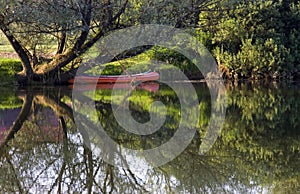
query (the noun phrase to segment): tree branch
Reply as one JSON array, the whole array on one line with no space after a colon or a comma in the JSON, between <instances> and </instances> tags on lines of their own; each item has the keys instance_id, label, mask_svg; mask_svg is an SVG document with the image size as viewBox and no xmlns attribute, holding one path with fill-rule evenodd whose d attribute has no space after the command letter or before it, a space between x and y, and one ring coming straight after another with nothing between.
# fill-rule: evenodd
<instances>
[{"instance_id":1,"label":"tree branch","mask_svg":"<svg viewBox=\"0 0 300 194\"><path fill-rule=\"evenodd\" d=\"M13 36L9 29L4 23L0 21L0 26L1 30L9 41L12 46L17 53L20 58L22 62L23 67L25 71L26 76L27 76L31 77L33 74L33 70L32 68L30 58L31 60L32 56L28 50L22 46L18 40Z\"/></svg>"}]
</instances>

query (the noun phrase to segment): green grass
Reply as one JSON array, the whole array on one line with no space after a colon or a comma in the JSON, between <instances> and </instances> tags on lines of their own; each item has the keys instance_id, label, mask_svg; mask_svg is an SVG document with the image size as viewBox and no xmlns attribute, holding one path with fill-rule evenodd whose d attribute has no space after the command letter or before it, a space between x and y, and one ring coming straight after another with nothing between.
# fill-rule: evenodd
<instances>
[{"instance_id":1,"label":"green grass","mask_svg":"<svg viewBox=\"0 0 300 194\"><path fill-rule=\"evenodd\" d=\"M89 69L86 73L94 75L118 75L123 73L123 68L125 67L129 72L134 73L139 73L147 71L150 69L154 70L155 66L151 63L149 56L144 53L137 56L130 58L113 62L101 65L98 65Z\"/></svg>"},{"instance_id":2,"label":"green grass","mask_svg":"<svg viewBox=\"0 0 300 194\"><path fill-rule=\"evenodd\" d=\"M13 86L14 82L14 77L15 73L16 73L22 70L22 66L20 60L16 59L10 59L0 58L0 86Z\"/></svg>"},{"instance_id":3,"label":"green grass","mask_svg":"<svg viewBox=\"0 0 300 194\"><path fill-rule=\"evenodd\" d=\"M174 68L173 65L163 62L159 64L155 63L151 58L151 54L152 50L150 50L138 55L137 56L109 63L96 66L92 68L85 72L85 73L93 75L118 75L123 73L123 67L125 67L125 69L131 73L140 73L145 72L149 70L154 70L165 74Z\"/></svg>"}]
</instances>

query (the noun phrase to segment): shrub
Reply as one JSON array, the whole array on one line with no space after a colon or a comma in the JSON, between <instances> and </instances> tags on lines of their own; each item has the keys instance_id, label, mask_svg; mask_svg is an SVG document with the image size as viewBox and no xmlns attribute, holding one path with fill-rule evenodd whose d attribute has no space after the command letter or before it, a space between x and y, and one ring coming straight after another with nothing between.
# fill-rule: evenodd
<instances>
[{"instance_id":1,"label":"shrub","mask_svg":"<svg viewBox=\"0 0 300 194\"><path fill-rule=\"evenodd\" d=\"M297 25L300 23L300 2L294 1L266 1L261 0L257 1L239 2L229 9L224 9L223 11L208 13L204 12L200 14L200 24L207 27L201 28L199 35L199 40L203 41L203 34L211 34L211 50L219 63L222 67L226 67L229 72L233 75L237 75L240 77L270 77L274 74L278 74L282 76L286 76L294 74L299 76L300 68L299 62L300 60L300 30ZM210 42L207 39L203 42Z\"/></svg>"}]
</instances>

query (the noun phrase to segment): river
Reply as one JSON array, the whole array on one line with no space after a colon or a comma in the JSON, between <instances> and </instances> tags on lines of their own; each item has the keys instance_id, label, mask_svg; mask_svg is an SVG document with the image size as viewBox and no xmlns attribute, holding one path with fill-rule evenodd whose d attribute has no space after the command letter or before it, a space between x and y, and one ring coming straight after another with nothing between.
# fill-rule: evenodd
<instances>
[{"instance_id":1,"label":"river","mask_svg":"<svg viewBox=\"0 0 300 194\"><path fill-rule=\"evenodd\" d=\"M113 89L108 85L99 86L95 91L93 87L84 86L79 89L75 99L71 87L1 88L0 101L0 193L124 193L293 193L300 193L300 87L300 83L226 83L226 114L224 122L212 146L205 153L201 153L201 148L208 132L211 115L211 95L206 83L193 83L197 97L187 94L185 84L178 84L178 88L187 97L182 101L189 101L188 112L181 111L180 103L181 99L168 85L152 83L133 88L127 85L121 85ZM150 154L145 157L143 150L160 149L172 139L180 126L193 132L193 138L187 141L177 141L179 152L174 156L163 149L160 156ZM156 160L150 157L164 157L170 160L160 165L155 165ZM124 128L133 129L138 124L144 127L130 132ZM113 111L121 111L118 118ZM150 125L145 124L154 118L154 122ZM153 107L152 102L162 102ZM126 126L121 126L122 117ZM114 144L107 142L107 136ZM182 114L189 114L185 118ZM157 130L151 131L154 126ZM132 123L132 119L138 123ZM117 163L123 164L117 167Z\"/></svg>"}]
</instances>

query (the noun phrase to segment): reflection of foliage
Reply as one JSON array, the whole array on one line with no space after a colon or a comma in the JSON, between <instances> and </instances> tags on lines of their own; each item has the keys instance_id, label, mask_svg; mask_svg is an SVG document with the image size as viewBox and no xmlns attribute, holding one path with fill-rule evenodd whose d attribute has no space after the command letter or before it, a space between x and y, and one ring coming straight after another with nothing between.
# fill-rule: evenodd
<instances>
[{"instance_id":1,"label":"reflection of foliage","mask_svg":"<svg viewBox=\"0 0 300 194\"><path fill-rule=\"evenodd\" d=\"M21 100L17 98L12 90L5 90L3 87L1 92L0 99L0 109L8 109L17 108L22 106L22 100Z\"/></svg>"},{"instance_id":2,"label":"reflection of foliage","mask_svg":"<svg viewBox=\"0 0 300 194\"><path fill-rule=\"evenodd\" d=\"M263 188L271 192L276 188L283 193L295 193L299 188L299 182L300 172L298 168L300 164L299 150L300 146L299 121L298 113L299 107L299 101L296 99L300 92L295 88L287 88L284 84L278 87L270 85L269 87L249 84L243 84L239 87L228 88L228 112L222 134L220 138L206 156L197 155L197 147L201 142L197 141L193 141L186 151L173 161L166 165L161 169L165 176L172 177L171 186L174 192L179 191L187 191L191 193L216 192L216 193L237 191L239 193L257 192Z\"/></svg>"},{"instance_id":3,"label":"reflection of foliage","mask_svg":"<svg viewBox=\"0 0 300 194\"><path fill-rule=\"evenodd\" d=\"M124 97L128 94L128 90L118 90L112 97L111 90L98 90L93 98L96 102L96 106L98 110L98 115L93 115L88 108L80 108L82 114L88 114L90 119L95 123L99 120L101 124L108 134L116 141L127 147L138 149L147 147L147 149L153 148L165 143L173 136L177 129L180 122L185 126L189 126L194 122L190 122L199 120L198 125L199 131L204 131L209 121L210 110L209 106L210 102L210 97L208 89L205 85L199 85L201 89L198 93L198 99L196 97L190 95L183 85L180 92L184 97L181 101L192 102L189 107L185 107L186 113L189 117L188 120L182 120L181 116L182 112L179 100L175 92L169 87L161 84L160 90L154 93L141 90L133 90L130 96L124 102ZM149 109L152 102L157 101L162 102L166 107L166 115L164 115L161 109L157 108L151 112L161 117L166 116L166 120L165 122L158 131L141 139L139 135L128 133L121 127L119 125L113 114L110 103L117 103L113 105L123 109L124 104L128 99L131 115L134 119L143 123L149 121ZM200 115L198 119L193 111L195 108L194 104L197 100L201 101L200 108ZM86 93L87 96L92 97L91 93ZM202 120L202 118L206 118L206 120Z\"/></svg>"},{"instance_id":4,"label":"reflection of foliage","mask_svg":"<svg viewBox=\"0 0 300 194\"><path fill-rule=\"evenodd\" d=\"M299 190L300 140L298 111L300 102L297 97L299 93L298 86L287 87L283 85L276 86L271 84L267 87L251 84L242 84L235 87L228 86L227 95L227 118L221 136L211 150L205 155L198 155L203 130L199 128L199 133L183 153L171 162L159 168L149 169L147 165L133 171L113 167L105 163L94 153L88 148L81 130L77 131L69 125L67 137L59 142L47 142L37 143L36 138L29 135L44 135L38 131L37 120L43 117L39 117L26 121L23 129L6 145L1 148L0 152L1 174L0 178L1 192L8 192L40 190L50 191L91 192L102 193L111 191L120 193L127 192L134 193L138 192L179 193L183 192L194 193L200 193L209 192L214 193L235 192L240 193L257 192L264 189L271 192L275 190L284 193L295 193ZM130 106L132 113L142 120L147 120L149 113L141 104L147 101L160 100L170 107L169 115L165 124L164 129L150 136L154 139L131 135L122 129L114 119L111 109L110 101L106 96L110 90L98 91L96 103L97 115L90 115L90 119L94 122L99 120L109 135L123 146L135 149L148 149L159 145L170 138L180 118L173 114L180 108L177 97L169 87L162 86L157 93L149 93L145 91L134 91L130 101ZM199 98L201 111L199 125L203 127L207 126L210 113L210 97L205 85L195 85ZM52 104L51 106L34 106L36 111L56 107ZM82 115L89 115L91 111L82 109ZM28 134L28 130L35 134Z\"/></svg>"},{"instance_id":5,"label":"reflection of foliage","mask_svg":"<svg viewBox=\"0 0 300 194\"><path fill-rule=\"evenodd\" d=\"M299 154L300 148L299 118L298 113L300 102L297 98L299 94L299 90L295 89L280 89L278 87L270 85L269 87L254 85L254 86L245 84L238 88L232 88L228 94L228 115L221 138L222 144L227 146L226 150L231 149L236 151L227 154L239 155L244 160L248 162L244 164L244 169L249 169L252 181L256 180L267 185L275 181L281 181L300 176L299 171L297 168L300 162ZM280 88L287 88L281 84ZM263 170L260 166L264 166Z\"/></svg>"}]
</instances>

